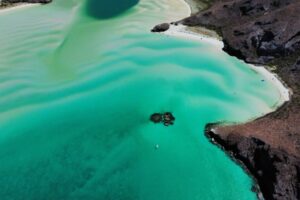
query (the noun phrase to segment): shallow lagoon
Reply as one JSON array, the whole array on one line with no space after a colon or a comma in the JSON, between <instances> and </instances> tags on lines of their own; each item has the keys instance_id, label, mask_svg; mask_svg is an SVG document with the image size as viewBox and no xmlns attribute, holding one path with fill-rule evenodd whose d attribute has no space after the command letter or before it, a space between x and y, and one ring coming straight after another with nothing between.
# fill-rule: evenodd
<instances>
[{"instance_id":1,"label":"shallow lagoon","mask_svg":"<svg viewBox=\"0 0 300 200\"><path fill-rule=\"evenodd\" d=\"M206 123L220 121L241 122L265 114L279 100L279 93L274 86L266 81L262 82L263 77L238 60L227 55L208 43L185 40L164 35L150 33L150 29L157 23L181 19L187 15L188 9L178 0L156 0L128 1L130 5L104 16L89 11L87 7L97 1L63 0L56 0L53 4L6 13L0 16L0 90L0 195L2 200L79 199L124 200L141 199L190 200L233 199L248 200L257 198L251 190L252 181L242 169L229 159L221 150L210 144L203 134L203 129ZM149 117L153 112L172 111L176 118L175 125L168 127L150 122Z\"/></svg>"}]
</instances>

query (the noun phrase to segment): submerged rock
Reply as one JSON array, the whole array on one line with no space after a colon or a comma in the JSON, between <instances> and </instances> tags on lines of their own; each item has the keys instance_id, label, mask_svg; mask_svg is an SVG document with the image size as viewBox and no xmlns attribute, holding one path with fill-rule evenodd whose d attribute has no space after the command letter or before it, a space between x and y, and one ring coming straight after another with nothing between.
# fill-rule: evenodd
<instances>
[{"instance_id":1,"label":"submerged rock","mask_svg":"<svg viewBox=\"0 0 300 200\"><path fill-rule=\"evenodd\" d=\"M171 26L167 23L163 23L158 25L157 25L150 31L153 32L162 32L167 31L170 27Z\"/></svg>"},{"instance_id":2,"label":"submerged rock","mask_svg":"<svg viewBox=\"0 0 300 200\"><path fill-rule=\"evenodd\" d=\"M162 114L160 113L155 113L150 116L150 120L155 123L162 123L166 126L173 125L175 120L175 118L171 112L166 112Z\"/></svg>"},{"instance_id":3,"label":"submerged rock","mask_svg":"<svg viewBox=\"0 0 300 200\"><path fill-rule=\"evenodd\" d=\"M173 113L167 112L163 114L163 121L165 126L173 125L174 123L175 117L171 114Z\"/></svg>"},{"instance_id":4,"label":"submerged rock","mask_svg":"<svg viewBox=\"0 0 300 200\"><path fill-rule=\"evenodd\" d=\"M150 120L155 123L159 123L162 122L162 114L158 113L155 113L150 116Z\"/></svg>"}]
</instances>

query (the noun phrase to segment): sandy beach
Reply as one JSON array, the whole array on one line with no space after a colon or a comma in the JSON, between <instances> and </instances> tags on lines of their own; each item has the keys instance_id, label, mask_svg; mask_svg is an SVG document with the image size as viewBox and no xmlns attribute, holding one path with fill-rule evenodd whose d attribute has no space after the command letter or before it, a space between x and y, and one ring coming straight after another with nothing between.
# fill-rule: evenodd
<instances>
[{"instance_id":1,"label":"sandy beach","mask_svg":"<svg viewBox=\"0 0 300 200\"><path fill-rule=\"evenodd\" d=\"M208 35L205 35L197 32L197 33L191 31L185 26L181 24L177 25L171 25L169 30L167 30L164 34L172 36L184 38L209 43L216 47L218 50L223 51L222 48L223 50L224 45L222 41ZM277 107L281 105L285 102L290 100L290 89L285 87L283 83L279 80L277 75L267 70L267 68L263 66L257 66L252 64L248 64L248 66L257 72L261 74L265 78L264 81L270 81L278 90L280 94L280 99L278 103ZM187 15L188 17L191 13L191 9L189 5L183 0L180 0L184 5L188 7L189 12Z\"/></svg>"},{"instance_id":2,"label":"sandy beach","mask_svg":"<svg viewBox=\"0 0 300 200\"><path fill-rule=\"evenodd\" d=\"M275 85L278 89L280 93L281 97L281 102L278 103L283 103L290 100L291 92L289 88L285 87L285 85L278 79L278 75L267 70L266 67L262 66L257 66L250 64L248 65L257 72L263 75L267 81L271 81L273 85Z\"/></svg>"},{"instance_id":3,"label":"sandy beach","mask_svg":"<svg viewBox=\"0 0 300 200\"><path fill-rule=\"evenodd\" d=\"M195 40L211 44L221 51L224 46L223 42L213 37L212 37L198 33L194 33L188 30L187 29L184 25L180 25L174 26L176 25L171 25L169 30L164 33L167 35L178 37ZM269 71L263 66L257 66L250 64L247 65L257 72L263 75L265 81L271 81L274 86L279 90L280 95L280 99L278 103L278 107L279 106L283 103L290 100L290 90L284 86L284 85L277 77L277 75Z\"/></svg>"}]
</instances>

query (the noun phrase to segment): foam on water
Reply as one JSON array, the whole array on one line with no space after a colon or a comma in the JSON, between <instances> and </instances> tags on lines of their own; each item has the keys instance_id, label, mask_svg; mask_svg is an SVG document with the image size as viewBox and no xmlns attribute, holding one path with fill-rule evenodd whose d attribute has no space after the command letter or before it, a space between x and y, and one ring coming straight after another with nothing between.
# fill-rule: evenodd
<instances>
[{"instance_id":1,"label":"foam on water","mask_svg":"<svg viewBox=\"0 0 300 200\"><path fill-rule=\"evenodd\" d=\"M0 195L2 200L21 199L39 200L44 199L54 200L64 199L120 199L124 200L141 199L187 200L236 199L247 200L257 198L251 190L252 180L219 149L208 142L203 133L203 129L206 123L220 121L242 122L270 111L272 106L279 101L279 91L268 81L261 81L263 77L251 69L244 63L217 50L210 43L190 41L169 36L150 33L150 29L156 24L167 21L174 21L184 17L188 11L178 0L142 0L109 18L101 19L90 16L86 9L88 1L72 0L56 0L53 4L4 13L0 17L0 186ZM172 111L176 118L175 126L167 127L151 123L148 118L153 112ZM100 1L104 7L106 2Z\"/></svg>"}]
</instances>

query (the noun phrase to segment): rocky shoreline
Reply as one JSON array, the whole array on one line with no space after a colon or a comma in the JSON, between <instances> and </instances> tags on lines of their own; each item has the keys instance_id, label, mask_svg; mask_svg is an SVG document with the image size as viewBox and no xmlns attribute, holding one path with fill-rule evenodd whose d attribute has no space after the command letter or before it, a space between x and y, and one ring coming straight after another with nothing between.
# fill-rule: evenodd
<instances>
[{"instance_id":1,"label":"rocky shoreline","mask_svg":"<svg viewBox=\"0 0 300 200\"><path fill-rule=\"evenodd\" d=\"M262 194L258 196L267 200L300 200L300 83L300 2L297 0L268 0L264 1L258 0L212 0L208 9L199 12L187 18L177 22L190 27L205 27L215 30L222 36L225 46L223 50L229 54L237 57L249 63L267 65L277 67L274 71L285 83L292 90L293 94L290 101L285 104L278 110L261 118L248 123L238 125L212 124L208 124L206 128L206 136L219 145L234 158L241 161L256 181Z\"/></svg>"},{"instance_id":2,"label":"rocky shoreline","mask_svg":"<svg viewBox=\"0 0 300 200\"><path fill-rule=\"evenodd\" d=\"M0 0L0 9L13 7L16 6L27 3L29 4L33 4L37 3L44 4L50 3L53 1L51 0Z\"/></svg>"},{"instance_id":3,"label":"rocky shoreline","mask_svg":"<svg viewBox=\"0 0 300 200\"><path fill-rule=\"evenodd\" d=\"M258 186L255 190L258 194L259 198L269 200L300 200L300 194L300 19L300 0L212 0L208 3L208 0L198 0L201 4L209 4L208 8L180 21L176 22L191 27L206 27L217 31L222 37L225 45L224 51L249 63L276 66L275 72L288 86L293 92L291 100L274 112L248 123L236 125L214 124L207 124L205 134L214 143L220 146L234 158L239 160L256 181ZM49 3L53 0L1 0L0 8L15 6L21 3ZM169 28L165 23L153 31L159 31Z\"/></svg>"}]
</instances>

